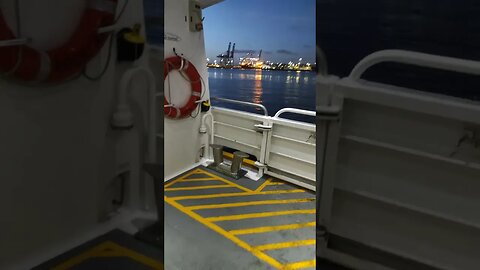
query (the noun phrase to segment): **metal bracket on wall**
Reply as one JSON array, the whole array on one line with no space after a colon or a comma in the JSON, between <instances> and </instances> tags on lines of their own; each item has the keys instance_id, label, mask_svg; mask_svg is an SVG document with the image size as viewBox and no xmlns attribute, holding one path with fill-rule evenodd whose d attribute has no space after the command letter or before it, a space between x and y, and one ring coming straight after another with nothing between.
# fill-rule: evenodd
<instances>
[{"instance_id":1,"label":"metal bracket on wall","mask_svg":"<svg viewBox=\"0 0 480 270\"><path fill-rule=\"evenodd\" d=\"M340 116L342 110L343 109L339 106L332 105L334 106L318 105L320 106L316 106L316 111L318 119L332 121L337 120L341 117Z\"/></svg>"}]
</instances>

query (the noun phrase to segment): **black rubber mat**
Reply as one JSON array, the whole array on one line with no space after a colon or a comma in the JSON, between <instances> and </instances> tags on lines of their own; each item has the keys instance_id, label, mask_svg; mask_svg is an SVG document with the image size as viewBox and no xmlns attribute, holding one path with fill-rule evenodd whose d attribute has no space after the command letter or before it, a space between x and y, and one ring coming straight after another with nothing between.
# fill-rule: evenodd
<instances>
[{"instance_id":1,"label":"black rubber mat","mask_svg":"<svg viewBox=\"0 0 480 270\"><path fill-rule=\"evenodd\" d=\"M32 269L35 270L123 270L142 270L163 269L163 251L155 247L139 241L132 236L120 230L114 230L85 243L50 260Z\"/></svg>"}]
</instances>

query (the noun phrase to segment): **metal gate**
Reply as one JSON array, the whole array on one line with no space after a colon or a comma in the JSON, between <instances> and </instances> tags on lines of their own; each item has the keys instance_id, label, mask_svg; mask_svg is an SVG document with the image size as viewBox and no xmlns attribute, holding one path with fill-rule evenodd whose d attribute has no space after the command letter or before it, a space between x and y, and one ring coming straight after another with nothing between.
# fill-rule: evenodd
<instances>
[{"instance_id":1,"label":"metal gate","mask_svg":"<svg viewBox=\"0 0 480 270\"><path fill-rule=\"evenodd\" d=\"M315 190L315 128L314 124L290 120L280 117L285 113L291 113L311 116L315 116L315 112L291 108L284 108L271 117L263 106L251 103L225 99L215 98L224 102L229 102L258 107L264 111L264 115L216 107L212 109L214 124L213 130L215 143L219 144L251 154L257 157L257 165L260 175L267 174L309 189Z\"/></svg>"},{"instance_id":2,"label":"metal gate","mask_svg":"<svg viewBox=\"0 0 480 270\"><path fill-rule=\"evenodd\" d=\"M319 256L359 269L478 269L480 244L480 104L472 101L361 80L361 75L370 67L381 62L395 62L475 75L480 75L480 63L471 61L398 50L388 50L375 53L362 60L347 78L323 77L317 80L318 145L317 160L318 227L317 252Z\"/></svg>"}]
</instances>

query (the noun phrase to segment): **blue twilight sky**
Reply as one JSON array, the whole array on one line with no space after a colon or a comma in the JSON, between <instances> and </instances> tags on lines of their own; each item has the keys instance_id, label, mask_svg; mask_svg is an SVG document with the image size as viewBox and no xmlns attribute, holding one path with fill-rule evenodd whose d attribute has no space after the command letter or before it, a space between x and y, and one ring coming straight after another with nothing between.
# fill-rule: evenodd
<instances>
[{"instance_id":1,"label":"blue twilight sky","mask_svg":"<svg viewBox=\"0 0 480 270\"><path fill-rule=\"evenodd\" d=\"M267 61L280 62L298 61L301 56L303 62L315 63L315 0L226 0L203 11L207 57L213 62L219 54L227 51L229 42L236 43L235 63L238 63L238 58L244 56L248 50L254 50L257 56L259 51L263 49L262 58Z\"/></svg>"}]
</instances>

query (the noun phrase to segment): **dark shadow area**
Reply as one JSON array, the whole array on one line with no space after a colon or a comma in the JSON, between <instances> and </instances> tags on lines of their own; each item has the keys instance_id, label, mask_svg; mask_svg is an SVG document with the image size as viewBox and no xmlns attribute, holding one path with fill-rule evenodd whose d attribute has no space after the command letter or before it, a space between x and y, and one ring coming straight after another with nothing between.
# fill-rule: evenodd
<instances>
[{"instance_id":1,"label":"dark shadow area","mask_svg":"<svg viewBox=\"0 0 480 270\"><path fill-rule=\"evenodd\" d=\"M480 21L478 17L480 10L480 2L473 0L467 0L460 2L452 0L401 1L391 0L373 0L368 2L351 0L317 0L318 11L317 22L317 43L325 52L329 68L329 73L343 77L348 75L355 65L364 57L376 51L387 49L399 49L472 60L480 60ZM365 74L364 79L463 98L474 100L480 100L480 93L477 88L480 83L480 76L471 76L416 67L397 64L382 64L374 67Z\"/></svg>"}]
</instances>

